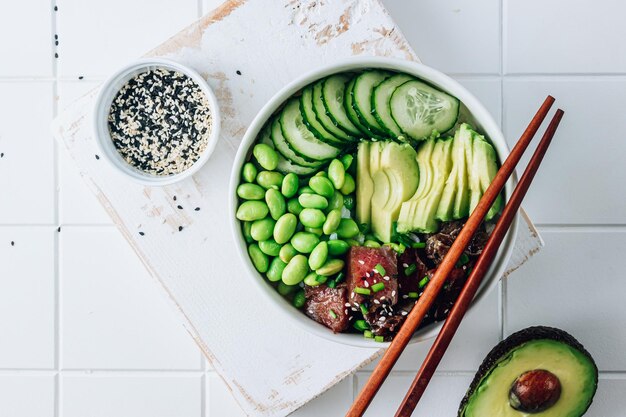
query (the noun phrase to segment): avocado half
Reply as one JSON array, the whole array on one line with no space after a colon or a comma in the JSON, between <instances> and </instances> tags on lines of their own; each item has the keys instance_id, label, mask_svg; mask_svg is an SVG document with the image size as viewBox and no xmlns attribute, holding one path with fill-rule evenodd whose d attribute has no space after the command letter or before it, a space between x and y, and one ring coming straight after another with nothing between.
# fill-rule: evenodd
<instances>
[{"instance_id":1,"label":"avocado half","mask_svg":"<svg viewBox=\"0 0 626 417\"><path fill-rule=\"evenodd\" d=\"M485 358L460 405L458 417L521 417L529 415L543 417L579 417L585 414L591 403L597 388L598 370L593 358L577 340L565 331L551 327L537 326L524 329L513 334L494 347Z\"/></svg>"}]
</instances>

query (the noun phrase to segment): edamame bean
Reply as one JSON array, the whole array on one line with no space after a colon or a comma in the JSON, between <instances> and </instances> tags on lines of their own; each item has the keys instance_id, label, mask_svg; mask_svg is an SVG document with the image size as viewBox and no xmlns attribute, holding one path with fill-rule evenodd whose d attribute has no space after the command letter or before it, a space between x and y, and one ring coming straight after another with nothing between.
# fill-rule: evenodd
<instances>
[{"instance_id":1,"label":"edamame bean","mask_svg":"<svg viewBox=\"0 0 626 417\"><path fill-rule=\"evenodd\" d=\"M336 231L340 224L341 220L341 209L334 209L329 212L324 223L322 227L323 233L327 235L330 235Z\"/></svg>"},{"instance_id":2,"label":"edamame bean","mask_svg":"<svg viewBox=\"0 0 626 417\"><path fill-rule=\"evenodd\" d=\"M287 264L278 258L274 258L271 262L267 271L266 275L269 281L274 282L280 281L282 278L282 274Z\"/></svg>"},{"instance_id":3,"label":"edamame bean","mask_svg":"<svg viewBox=\"0 0 626 417\"><path fill-rule=\"evenodd\" d=\"M305 305L306 301L305 293L303 289L301 289L295 293L293 300L293 305L297 308L301 308Z\"/></svg>"},{"instance_id":4,"label":"edamame bean","mask_svg":"<svg viewBox=\"0 0 626 417\"><path fill-rule=\"evenodd\" d=\"M326 277L321 277L321 276L314 272L310 272L304 279L304 283L307 285L313 287L318 286L322 283L321 281Z\"/></svg>"},{"instance_id":5,"label":"edamame bean","mask_svg":"<svg viewBox=\"0 0 626 417\"><path fill-rule=\"evenodd\" d=\"M326 219L325 214L321 210L312 208L304 208L299 215L299 220L305 227L316 228L322 227Z\"/></svg>"},{"instance_id":6,"label":"edamame bean","mask_svg":"<svg viewBox=\"0 0 626 417\"><path fill-rule=\"evenodd\" d=\"M350 246L350 245L346 242L342 240L339 239L335 240L330 240L327 242L329 254L333 256L339 256L344 254L349 250Z\"/></svg>"},{"instance_id":7,"label":"edamame bean","mask_svg":"<svg viewBox=\"0 0 626 417\"><path fill-rule=\"evenodd\" d=\"M302 205L299 202L297 198L291 198L287 203L287 210L291 213L295 214L297 217L303 209Z\"/></svg>"},{"instance_id":8,"label":"edamame bean","mask_svg":"<svg viewBox=\"0 0 626 417\"><path fill-rule=\"evenodd\" d=\"M255 241L254 240L251 235L251 230L252 222L251 222L245 221L247 222L243 222L242 227L243 236L247 243L251 243Z\"/></svg>"},{"instance_id":9,"label":"edamame bean","mask_svg":"<svg viewBox=\"0 0 626 417\"><path fill-rule=\"evenodd\" d=\"M260 273L264 273L268 271L269 265L269 260L267 256L262 252L257 244L251 244L248 248L248 252L251 259L255 267Z\"/></svg>"},{"instance_id":10,"label":"edamame bean","mask_svg":"<svg viewBox=\"0 0 626 417\"><path fill-rule=\"evenodd\" d=\"M255 181L257 174L257 169L254 165L253 163L249 162L245 164L244 165L242 171L242 178L247 182L251 183Z\"/></svg>"},{"instance_id":11,"label":"edamame bean","mask_svg":"<svg viewBox=\"0 0 626 417\"><path fill-rule=\"evenodd\" d=\"M282 216L286 211L286 203L284 198L282 194L277 190L272 188L267 190L265 197L266 203L269 209L270 214L273 219L276 220Z\"/></svg>"},{"instance_id":12,"label":"edamame bean","mask_svg":"<svg viewBox=\"0 0 626 417\"><path fill-rule=\"evenodd\" d=\"M373 240L365 240L363 246L370 248L380 248L381 246L377 241Z\"/></svg>"},{"instance_id":13,"label":"edamame bean","mask_svg":"<svg viewBox=\"0 0 626 417\"><path fill-rule=\"evenodd\" d=\"M269 213L269 209L266 203L262 201L246 201L241 204L237 210L236 215L237 219L244 221L252 221L264 218Z\"/></svg>"},{"instance_id":14,"label":"edamame bean","mask_svg":"<svg viewBox=\"0 0 626 417\"><path fill-rule=\"evenodd\" d=\"M280 244L284 244L290 240L295 232L297 224L297 219L295 215L291 213L284 213L276 222L273 232L273 236L275 241Z\"/></svg>"},{"instance_id":15,"label":"edamame bean","mask_svg":"<svg viewBox=\"0 0 626 417\"><path fill-rule=\"evenodd\" d=\"M328 177L335 189L340 189L343 187L345 180L345 176L346 172L343 164L340 160L334 159L330 164L328 170Z\"/></svg>"},{"instance_id":16,"label":"edamame bean","mask_svg":"<svg viewBox=\"0 0 626 417\"><path fill-rule=\"evenodd\" d=\"M253 154L256 159L261 166L266 170L273 171L277 167L279 159L278 155L274 149L268 145L264 143L260 143L255 146L253 150Z\"/></svg>"},{"instance_id":17,"label":"edamame bean","mask_svg":"<svg viewBox=\"0 0 626 417\"><path fill-rule=\"evenodd\" d=\"M344 205L348 210L352 210L354 208L355 202L354 197L351 195L346 195L344 198Z\"/></svg>"},{"instance_id":18,"label":"edamame bean","mask_svg":"<svg viewBox=\"0 0 626 417\"><path fill-rule=\"evenodd\" d=\"M283 245L279 253L279 257L284 263L288 263L294 256L298 254L298 251L290 244L292 243L288 243L284 245Z\"/></svg>"},{"instance_id":19,"label":"edamame bean","mask_svg":"<svg viewBox=\"0 0 626 417\"><path fill-rule=\"evenodd\" d=\"M344 203L344 198L340 191L336 190L333 195L329 200L328 203L328 207L327 209L328 211L336 209L340 209L343 207Z\"/></svg>"},{"instance_id":20,"label":"edamame bean","mask_svg":"<svg viewBox=\"0 0 626 417\"><path fill-rule=\"evenodd\" d=\"M273 219L269 218L264 218L253 222L251 228L251 234L252 238L258 242L267 240L272 236L274 228L276 223Z\"/></svg>"},{"instance_id":21,"label":"edamame bean","mask_svg":"<svg viewBox=\"0 0 626 417\"><path fill-rule=\"evenodd\" d=\"M356 187L354 179L349 173L345 173L344 183L341 189L342 194L346 195L351 193L354 192Z\"/></svg>"},{"instance_id":22,"label":"edamame bean","mask_svg":"<svg viewBox=\"0 0 626 417\"><path fill-rule=\"evenodd\" d=\"M299 196L300 195L305 193L314 194L315 194L315 192L312 188L308 186L303 186L305 187L301 187L298 191Z\"/></svg>"},{"instance_id":23,"label":"edamame bean","mask_svg":"<svg viewBox=\"0 0 626 417\"><path fill-rule=\"evenodd\" d=\"M257 184L249 183L242 183L237 188L237 195L241 198L247 200L262 200L265 195L265 190Z\"/></svg>"},{"instance_id":24,"label":"edamame bean","mask_svg":"<svg viewBox=\"0 0 626 417\"><path fill-rule=\"evenodd\" d=\"M257 176L256 181L260 186L266 189L274 188L278 189L281 185L283 180L283 176L281 173L273 171L261 171Z\"/></svg>"},{"instance_id":25,"label":"edamame bean","mask_svg":"<svg viewBox=\"0 0 626 417\"><path fill-rule=\"evenodd\" d=\"M356 237L360 232L358 226L354 220L350 219L341 219L339 225L337 229L337 235L342 238L347 239Z\"/></svg>"},{"instance_id":26,"label":"edamame bean","mask_svg":"<svg viewBox=\"0 0 626 417\"><path fill-rule=\"evenodd\" d=\"M320 171L315 174L315 177L327 177L327 173L324 171Z\"/></svg>"},{"instance_id":27,"label":"edamame bean","mask_svg":"<svg viewBox=\"0 0 626 417\"><path fill-rule=\"evenodd\" d=\"M298 176L294 173L288 173L283 179L281 187L281 193L287 198L291 198L297 193L299 185L299 180Z\"/></svg>"},{"instance_id":28,"label":"edamame bean","mask_svg":"<svg viewBox=\"0 0 626 417\"><path fill-rule=\"evenodd\" d=\"M281 247L281 245L276 242L276 241L272 239L270 239L259 242L259 247L266 255L275 257L279 255Z\"/></svg>"},{"instance_id":29,"label":"edamame bean","mask_svg":"<svg viewBox=\"0 0 626 417\"><path fill-rule=\"evenodd\" d=\"M323 276L330 276L338 273L343 270L344 265L344 261L339 259L331 259L326 262L322 267L316 270L316 274Z\"/></svg>"},{"instance_id":30,"label":"edamame bean","mask_svg":"<svg viewBox=\"0 0 626 417\"><path fill-rule=\"evenodd\" d=\"M299 196L298 200L302 207L307 208L326 209L328 206L328 200L324 197L320 195L309 193L304 193Z\"/></svg>"},{"instance_id":31,"label":"edamame bean","mask_svg":"<svg viewBox=\"0 0 626 417\"><path fill-rule=\"evenodd\" d=\"M312 270L316 270L321 267L325 264L328 257L328 247L327 242L323 241L318 243L309 256L309 266Z\"/></svg>"},{"instance_id":32,"label":"edamame bean","mask_svg":"<svg viewBox=\"0 0 626 417\"><path fill-rule=\"evenodd\" d=\"M308 271L308 264L307 259L304 255L300 255L300 254L293 257L284 269L282 275L282 280L285 284L290 285L296 285L300 283L305 277Z\"/></svg>"},{"instance_id":33,"label":"edamame bean","mask_svg":"<svg viewBox=\"0 0 626 417\"><path fill-rule=\"evenodd\" d=\"M346 243L347 242L349 246L361 246L360 242L358 240L352 239L346 239Z\"/></svg>"},{"instance_id":34,"label":"edamame bean","mask_svg":"<svg viewBox=\"0 0 626 417\"><path fill-rule=\"evenodd\" d=\"M345 170L347 171L350 167L352 163L354 158L353 155L349 154L346 154L341 157L341 161L343 165Z\"/></svg>"},{"instance_id":35,"label":"edamame bean","mask_svg":"<svg viewBox=\"0 0 626 417\"><path fill-rule=\"evenodd\" d=\"M333 183L327 178L318 176L314 176L309 181L309 187L313 189L316 193L324 197L329 198L333 196L335 189L334 191Z\"/></svg>"},{"instance_id":36,"label":"edamame bean","mask_svg":"<svg viewBox=\"0 0 626 417\"><path fill-rule=\"evenodd\" d=\"M298 285L288 285L281 281L281 282L278 283L277 288L277 292L283 296L285 297L289 295L300 288Z\"/></svg>"},{"instance_id":37,"label":"edamame bean","mask_svg":"<svg viewBox=\"0 0 626 417\"><path fill-rule=\"evenodd\" d=\"M304 231L315 234L316 236L321 237L323 234L323 230L320 228L318 228L304 227Z\"/></svg>"},{"instance_id":38,"label":"edamame bean","mask_svg":"<svg viewBox=\"0 0 626 417\"><path fill-rule=\"evenodd\" d=\"M297 232L291 239L291 243L298 252L307 254L311 252L319 242L319 237L312 233L306 232Z\"/></svg>"}]
</instances>

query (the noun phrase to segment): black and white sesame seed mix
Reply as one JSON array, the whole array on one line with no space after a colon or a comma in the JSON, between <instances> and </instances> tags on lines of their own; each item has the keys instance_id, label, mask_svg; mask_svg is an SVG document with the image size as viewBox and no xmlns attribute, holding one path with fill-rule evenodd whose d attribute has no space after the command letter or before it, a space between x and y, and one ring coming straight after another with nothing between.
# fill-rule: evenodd
<instances>
[{"instance_id":1,"label":"black and white sesame seed mix","mask_svg":"<svg viewBox=\"0 0 626 417\"><path fill-rule=\"evenodd\" d=\"M126 162L144 172L155 175L164 176L180 173L191 167L199 158L206 148L212 127L212 116L208 99L198 84L188 76L176 71L165 69L155 69L138 74L123 86L112 101L108 117L108 125L111 138L117 150Z\"/></svg>"}]
</instances>

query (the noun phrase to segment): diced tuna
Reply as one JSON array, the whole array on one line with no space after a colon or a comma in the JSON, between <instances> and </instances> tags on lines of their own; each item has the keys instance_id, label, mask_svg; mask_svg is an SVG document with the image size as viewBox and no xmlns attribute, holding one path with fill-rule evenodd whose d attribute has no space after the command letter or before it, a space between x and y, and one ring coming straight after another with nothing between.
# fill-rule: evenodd
<instances>
[{"instance_id":1,"label":"diced tuna","mask_svg":"<svg viewBox=\"0 0 626 417\"><path fill-rule=\"evenodd\" d=\"M360 304L365 304L371 313L384 305L396 305L398 298L397 263L396 252L389 247L371 248L359 246L355 246L350 249L348 257L348 268L346 278L349 294L349 303L358 308ZM370 294L362 294L358 291L368 292L369 289ZM383 283L382 289L374 291L380 287Z\"/></svg>"},{"instance_id":2,"label":"diced tuna","mask_svg":"<svg viewBox=\"0 0 626 417\"><path fill-rule=\"evenodd\" d=\"M331 288L326 285L321 285L313 287L305 286L305 295L306 301L304 306L304 310L307 316L329 328L336 333L344 331L348 328L351 311L346 305L348 301L348 290L345 283L334 288Z\"/></svg>"}]
</instances>

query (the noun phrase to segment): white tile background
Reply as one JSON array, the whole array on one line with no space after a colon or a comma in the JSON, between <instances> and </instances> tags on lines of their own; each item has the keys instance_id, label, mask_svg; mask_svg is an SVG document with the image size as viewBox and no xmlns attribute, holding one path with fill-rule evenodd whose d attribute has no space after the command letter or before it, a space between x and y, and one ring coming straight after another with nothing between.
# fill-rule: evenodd
<instances>
[{"instance_id":1,"label":"white tile background","mask_svg":"<svg viewBox=\"0 0 626 417\"><path fill-rule=\"evenodd\" d=\"M157 417L242 416L220 378L208 368L194 344L176 320L162 294L86 188L69 157L50 138L48 126L53 116L72 100L97 85L112 70L154 46L217 5L220 0L113 0L105 1L51 0L5 1L0 18L0 232L0 416L19 417ZM618 0L424 0L418 1L382 0L424 62L455 76L481 99L503 127L506 136L514 140L547 92L556 96L567 115L525 204L544 236L548 246L494 293L465 321L420 407L421 414L437 417L453 415L473 373L489 348L511 332L532 324L559 326L575 334L593 353L601 370L600 389L588 416L623 417L626 404L626 309L623 297L626 292L626 192L626 140L626 47L625 4ZM370 409L369 416L386 416L393 412L428 348L427 344L410 348ZM370 365L297 412L296 416L341 416L372 369Z\"/></svg>"}]
</instances>

